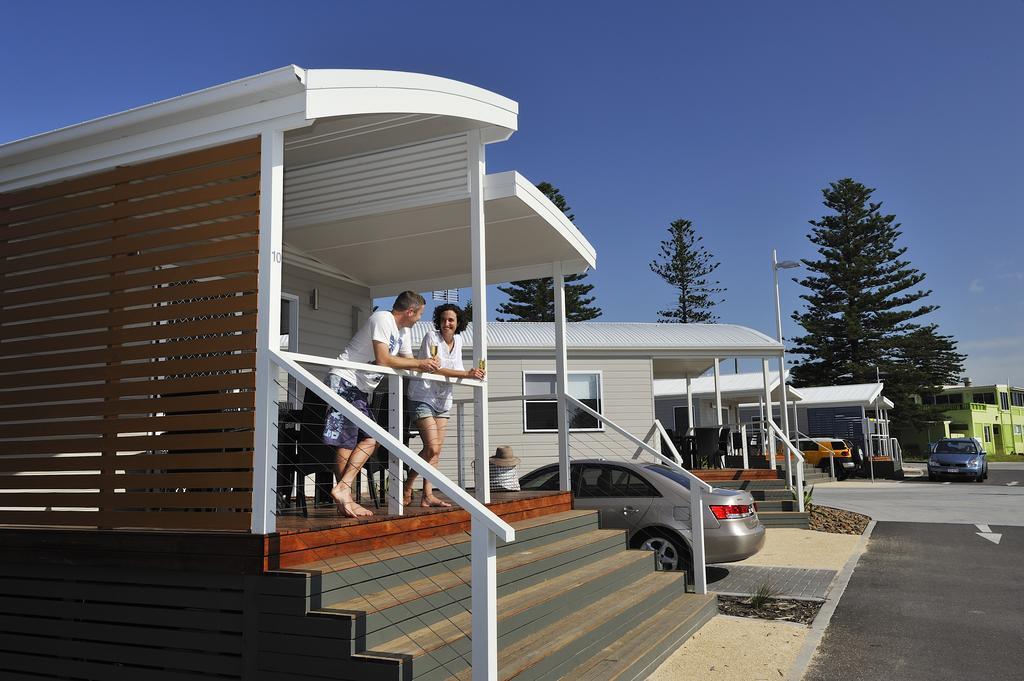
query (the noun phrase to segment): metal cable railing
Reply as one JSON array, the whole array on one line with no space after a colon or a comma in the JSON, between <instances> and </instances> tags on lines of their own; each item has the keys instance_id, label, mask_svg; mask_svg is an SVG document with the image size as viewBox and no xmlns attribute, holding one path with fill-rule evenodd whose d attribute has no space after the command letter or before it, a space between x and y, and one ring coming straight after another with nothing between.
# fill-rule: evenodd
<instances>
[{"instance_id":1,"label":"metal cable railing","mask_svg":"<svg viewBox=\"0 0 1024 681\"><path fill-rule=\"evenodd\" d=\"M462 634L469 634L472 643L471 664L474 679L488 679L497 658L496 619L496 539L500 537L505 543L515 539L514 529L468 493L402 443L402 420L389 421L390 428L386 429L342 399L298 362L385 374L391 382L393 402L390 408L401 414L401 376L407 376L467 385L483 385L477 380L447 378L433 375L287 352L271 349L269 353L272 361L307 389L312 391L331 408L340 412L387 449L391 456L389 508L402 513L402 498L395 492L401 486L401 464L406 465L431 483L450 500L469 513L471 518L470 543L470 609L464 617L447 617L448 626ZM437 634L437 641L446 641L452 633ZM276 468L268 479L277 482ZM469 611L478 615L469 618Z\"/></svg>"}]
</instances>

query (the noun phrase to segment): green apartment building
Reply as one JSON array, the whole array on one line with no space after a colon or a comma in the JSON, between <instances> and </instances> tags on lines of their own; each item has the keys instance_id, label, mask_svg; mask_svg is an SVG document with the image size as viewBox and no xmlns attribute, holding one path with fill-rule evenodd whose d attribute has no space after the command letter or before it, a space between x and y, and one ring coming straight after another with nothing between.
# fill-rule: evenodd
<instances>
[{"instance_id":1,"label":"green apartment building","mask_svg":"<svg viewBox=\"0 0 1024 681\"><path fill-rule=\"evenodd\" d=\"M921 433L922 438L933 441L941 437L974 437L982 442L987 452L991 454L1024 454L1024 388L1005 385L974 386L965 380L965 385L947 386L933 396L924 396L923 404L933 404L943 407L944 421L935 423L926 433Z\"/></svg>"}]
</instances>

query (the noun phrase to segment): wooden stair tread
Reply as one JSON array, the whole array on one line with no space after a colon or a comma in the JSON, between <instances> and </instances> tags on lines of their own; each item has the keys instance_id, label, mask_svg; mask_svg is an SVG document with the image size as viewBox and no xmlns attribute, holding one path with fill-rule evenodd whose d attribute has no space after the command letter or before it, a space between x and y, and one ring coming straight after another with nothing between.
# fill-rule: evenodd
<instances>
[{"instance_id":1,"label":"wooden stair tread","mask_svg":"<svg viewBox=\"0 0 1024 681\"><path fill-rule=\"evenodd\" d=\"M582 635L596 629L602 624L622 615L657 592L672 585L676 581L685 580L685 573L655 572L647 575L633 584L634 588L619 590L533 633L506 646L499 651L498 662L499 678L506 680L513 678L551 654L553 650L561 649ZM471 681L471 669L466 669L455 677L461 681Z\"/></svg>"},{"instance_id":2,"label":"wooden stair tread","mask_svg":"<svg viewBox=\"0 0 1024 681\"><path fill-rule=\"evenodd\" d=\"M652 560L648 551L623 551L591 562L574 570L499 598L497 602L498 619L503 619L527 610L539 604L559 597L564 592L577 588L594 579L637 562ZM423 627L373 647L367 654L422 655L471 634L471 613L466 609L456 615L436 624ZM683 577L683 573L671 573Z\"/></svg>"},{"instance_id":3,"label":"wooden stair tread","mask_svg":"<svg viewBox=\"0 0 1024 681\"><path fill-rule=\"evenodd\" d=\"M432 576L419 578L389 589L383 589L331 604L326 610L340 610L373 613L469 583L471 579L471 565L464 566ZM565 539L504 556L498 561L497 570L498 574L535 562L599 542L610 537L623 535L621 530L597 529L575 534Z\"/></svg>"},{"instance_id":4,"label":"wooden stair tread","mask_svg":"<svg viewBox=\"0 0 1024 681\"><path fill-rule=\"evenodd\" d=\"M377 563L390 559L406 557L427 551L468 543L470 539L469 532L463 533L437 536L429 539L403 543L374 550L327 558L290 567L285 571L296 571L311 570L321 572L336 572ZM570 510L509 523L518 531L555 523L583 516L594 514L594 511Z\"/></svg>"},{"instance_id":5,"label":"wooden stair tread","mask_svg":"<svg viewBox=\"0 0 1024 681\"><path fill-rule=\"evenodd\" d=\"M562 681L612 681L651 651L671 643L670 638L681 628L688 625L691 618L698 617L711 601L717 603L716 594L688 595L671 600L655 614L621 636L564 677Z\"/></svg>"}]
</instances>

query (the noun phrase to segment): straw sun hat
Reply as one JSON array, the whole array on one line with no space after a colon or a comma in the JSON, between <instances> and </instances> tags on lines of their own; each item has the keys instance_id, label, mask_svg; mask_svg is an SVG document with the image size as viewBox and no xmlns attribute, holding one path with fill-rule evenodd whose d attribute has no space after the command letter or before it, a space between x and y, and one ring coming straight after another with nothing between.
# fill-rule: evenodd
<instances>
[{"instance_id":1,"label":"straw sun hat","mask_svg":"<svg viewBox=\"0 0 1024 681\"><path fill-rule=\"evenodd\" d=\"M514 456L512 447L508 446L499 446L496 450L496 454L492 457L489 460L492 465L499 467L514 467L519 463L520 459Z\"/></svg>"}]
</instances>

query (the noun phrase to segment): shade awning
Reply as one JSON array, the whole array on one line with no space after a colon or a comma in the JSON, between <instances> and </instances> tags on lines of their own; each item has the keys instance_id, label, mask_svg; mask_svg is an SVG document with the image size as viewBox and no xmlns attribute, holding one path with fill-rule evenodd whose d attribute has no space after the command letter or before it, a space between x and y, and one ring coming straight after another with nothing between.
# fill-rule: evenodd
<instances>
[{"instance_id":1,"label":"shade awning","mask_svg":"<svg viewBox=\"0 0 1024 681\"><path fill-rule=\"evenodd\" d=\"M341 217L314 224L291 226L284 220L284 246L292 247L370 288L372 297L393 295L405 290L423 291L471 286L470 201L468 194L463 198L373 214ZM596 266L596 251L580 232L530 181L515 172L486 175L484 187L487 274L487 284L551 276L553 263L562 263L565 273L577 273Z\"/></svg>"}]
</instances>

